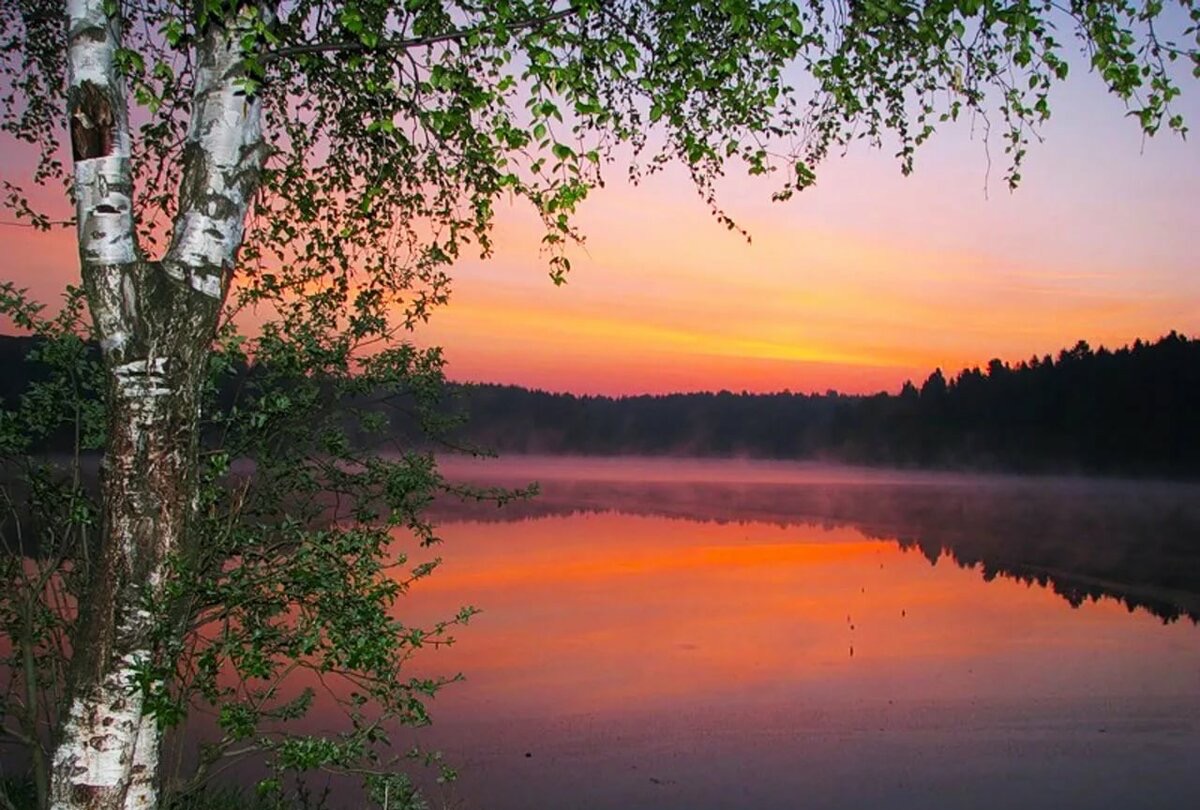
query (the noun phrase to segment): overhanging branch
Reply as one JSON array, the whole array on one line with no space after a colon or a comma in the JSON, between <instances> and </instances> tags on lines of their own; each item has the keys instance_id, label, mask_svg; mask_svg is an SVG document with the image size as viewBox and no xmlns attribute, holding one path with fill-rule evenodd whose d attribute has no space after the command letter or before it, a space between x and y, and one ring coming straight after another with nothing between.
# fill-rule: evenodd
<instances>
[{"instance_id":1,"label":"overhanging branch","mask_svg":"<svg viewBox=\"0 0 1200 810\"><path fill-rule=\"evenodd\" d=\"M490 30L491 26L478 25L434 35L384 41L372 46L368 46L359 41L351 40L300 44L277 49L266 53L259 60L264 65L295 56L339 52L362 53L398 51L431 46L442 43L455 41ZM507 27L512 31L521 31L535 28L576 15L581 11L575 5L556 12L515 22Z\"/></svg>"}]
</instances>

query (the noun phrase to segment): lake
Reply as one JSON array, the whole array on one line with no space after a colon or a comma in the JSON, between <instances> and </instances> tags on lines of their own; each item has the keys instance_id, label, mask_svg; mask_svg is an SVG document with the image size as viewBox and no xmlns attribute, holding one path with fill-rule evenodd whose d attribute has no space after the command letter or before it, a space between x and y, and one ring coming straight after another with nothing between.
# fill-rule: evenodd
<instances>
[{"instance_id":1,"label":"lake","mask_svg":"<svg viewBox=\"0 0 1200 810\"><path fill-rule=\"evenodd\" d=\"M486 483L541 482L542 496L508 506L441 504L442 567L407 599L403 609L416 619L443 615L468 602L483 609L452 647L421 652L419 667L467 677L431 703L434 724L413 738L443 751L461 778L434 796L434 806L487 810L542 808L688 808L1144 808L1192 807L1200 788L1200 493L1198 485L879 471L766 462L514 458L499 461L447 463L452 477Z\"/></svg>"}]
</instances>

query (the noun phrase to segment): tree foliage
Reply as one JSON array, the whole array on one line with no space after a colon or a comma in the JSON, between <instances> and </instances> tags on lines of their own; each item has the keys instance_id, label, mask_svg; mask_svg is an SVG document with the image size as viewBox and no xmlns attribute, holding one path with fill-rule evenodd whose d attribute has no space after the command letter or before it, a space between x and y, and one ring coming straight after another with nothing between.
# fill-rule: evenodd
<instances>
[{"instance_id":1,"label":"tree foliage","mask_svg":"<svg viewBox=\"0 0 1200 810\"><path fill-rule=\"evenodd\" d=\"M1030 138L1050 114L1050 93L1078 56L1120 98L1146 133L1186 127L1172 107L1183 77L1200 73L1200 10L1192 3L999 0L812 2L729 0L694 2L623 0L460 2L361 0L114 2L123 22L118 61L134 103L138 225L148 254L170 226L183 173L182 148L193 103L197 43L212 24L235 28L243 53L241 84L247 97L261 100L270 157L246 236L239 282L252 300L319 280L365 278L352 303L362 319L379 314L379 287L409 288L408 315L421 318L447 292L446 268L469 243L486 256L495 206L510 197L528 201L542 218L554 276L561 280L570 263L558 248L575 234L570 218L622 141L632 145L634 177L678 158L720 217L713 184L731 159L755 174L774 174L781 198L814 182L816 164L830 152L860 138L895 146L904 171L940 123L971 113L998 120L1014 184ZM0 14L6 92L0 127L39 150L34 180L64 179L62 98L65 68L60 1L14 0ZM14 180L6 180L10 207L46 226Z\"/></svg>"},{"instance_id":2,"label":"tree foliage","mask_svg":"<svg viewBox=\"0 0 1200 810\"><path fill-rule=\"evenodd\" d=\"M203 788L207 775L236 757L259 756L275 773L259 785L267 798L287 804L287 775L316 770L364 774L373 794L389 790L391 807L416 796L401 763L414 759L437 764L437 754L416 748L396 730L429 723L425 701L459 676L409 675L409 660L419 649L453 644L453 632L476 612L470 606L427 627L402 620L403 596L441 562L431 549L441 541L425 513L435 496L503 501L526 493L465 487L443 480L429 451L363 449L362 438L386 439L389 409L424 425L426 436L437 436L454 420L438 414L443 386L440 353L399 346L358 363L314 334L300 344L265 335L249 343L231 334L212 355L204 428L206 437L193 541L172 560L168 587L140 607L163 619L154 626L161 654L141 663L136 684L162 729L175 728L197 709L216 718L217 735L200 746L196 769L171 781L177 800ZM95 345L86 342L80 291L73 290L61 312L50 319L10 285L4 285L0 311L36 335L29 357L32 380L0 409L0 491L4 508L0 524L0 630L11 643L5 655L4 733L19 740L35 760L34 777L44 802L52 731L70 699L70 652L82 644L101 510L96 494L95 451L104 447L103 372ZM315 736L303 721L315 705L340 711L347 720L341 732ZM36 452L65 430L70 460Z\"/></svg>"},{"instance_id":3,"label":"tree foliage","mask_svg":"<svg viewBox=\"0 0 1200 810\"><path fill-rule=\"evenodd\" d=\"M72 291L62 315L46 320L12 286L4 287L4 311L19 327L53 338L39 350L55 371L4 414L2 450L28 471L29 495L59 509L42 522L63 526L61 565L5 570L41 599L44 570L68 571L82 582L70 598L86 608L65 631L93 634L74 649L83 663L52 700L74 700L64 736L77 738L61 769L94 756L79 745L88 723L115 747L159 744L147 717L169 726L196 698L220 704L223 754L249 736L286 766L342 766L383 744L363 707L351 705L349 737L310 741L272 736L262 724L304 711L303 696L283 699L271 684L295 666L362 679L356 694L389 717L420 722L416 698L434 685L392 677L408 651L444 634L454 622L418 633L394 618L391 605L422 566L395 580L391 529L433 540L421 510L431 493L447 489L427 454L361 457L333 411L381 389L403 392L423 411L440 377L440 355L411 348L406 333L449 297L449 266L467 250L489 255L495 214L509 200L529 205L540 219L551 278L565 280L577 209L614 161L626 162L634 179L680 161L719 221L737 227L717 203L717 185L728 166L770 177L780 200L814 183L819 161L859 139L894 149L904 172L939 124L971 114L999 128L1015 185L1028 142L1050 113L1049 94L1077 54L1127 106L1145 133L1186 127L1172 108L1183 74L1200 72L1196 3L865 0L799 3L784 0L454 0L9 0L0 6L0 131L31 159L28 173L4 178L4 204L20 221L48 230L59 218L32 187L60 184L76 201L84 293ZM80 446L104 442L108 452L102 504L68 475L63 497L43 498L24 436L61 428L76 425ZM131 755L120 754L88 787L99 806L120 806L131 789L149 797L148 779L131 788ZM30 602L3 614L11 638L48 619ZM239 398L220 401L210 375L245 374ZM237 487L237 463L253 464L254 491ZM95 708L105 702L122 710L110 732ZM123 701L123 673L133 668L137 698Z\"/></svg>"}]
</instances>

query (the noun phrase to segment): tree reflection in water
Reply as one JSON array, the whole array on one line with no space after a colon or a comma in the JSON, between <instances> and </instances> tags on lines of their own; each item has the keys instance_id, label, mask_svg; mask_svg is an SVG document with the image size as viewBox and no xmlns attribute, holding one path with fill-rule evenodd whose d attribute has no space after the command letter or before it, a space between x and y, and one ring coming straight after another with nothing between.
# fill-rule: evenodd
<instances>
[{"instance_id":1,"label":"tree reflection in water","mask_svg":"<svg viewBox=\"0 0 1200 810\"><path fill-rule=\"evenodd\" d=\"M490 480L527 480L541 476L539 497L498 510L491 505L442 504L439 518L508 521L583 513L620 513L722 523L765 523L783 526L845 527L919 551L935 565L945 555L964 568L978 568L987 581L1000 576L1048 587L1075 606L1107 596L1171 622L1183 617L1200 623L1200 484L868 471L843 468L803 467L792 477L784 465L762 465L758 481L751 465L726 480L703 480L707 470L719 471L719 462L684 468L678 480L669 479L669 461L640 464L636 462L523 464L517 457L487 475Z\"/></svg>"}]
</instances>

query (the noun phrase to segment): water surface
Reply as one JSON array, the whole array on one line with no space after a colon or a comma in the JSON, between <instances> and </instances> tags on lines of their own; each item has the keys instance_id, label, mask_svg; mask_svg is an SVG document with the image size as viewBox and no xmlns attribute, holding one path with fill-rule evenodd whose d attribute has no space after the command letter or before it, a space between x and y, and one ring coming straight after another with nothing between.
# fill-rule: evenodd
<instances>
[{"instance_id":1,"label":"water surface","mask_svg":"<svg viewBox=\"0 0 1200 810\"><path fill-rule=\"evenodd\" d=\"M462 777L440 800L462 808L690 808L831 808L1192 807L1200 788L1200 492L1196 485L886 472L771 463L516 459L450 468L460 478L484 482L541 481L542 497L506 507L441 505L444 566L415 592L405 610L433 617L468 602L484 609L453 647L423 654L420 666L468 675L433 702L434 726L423 739L460 766Z\"/></svg>"}]
</instances>

